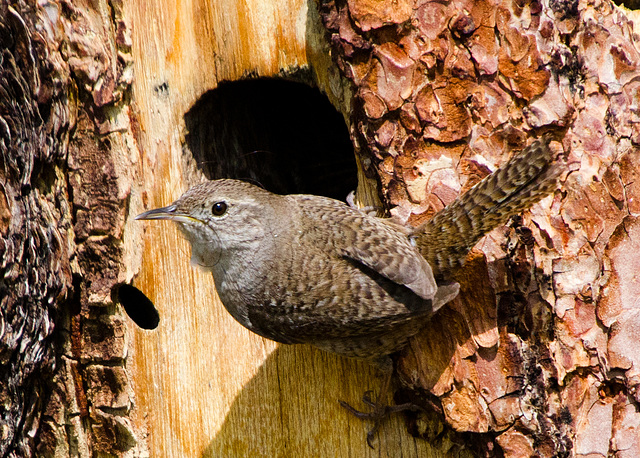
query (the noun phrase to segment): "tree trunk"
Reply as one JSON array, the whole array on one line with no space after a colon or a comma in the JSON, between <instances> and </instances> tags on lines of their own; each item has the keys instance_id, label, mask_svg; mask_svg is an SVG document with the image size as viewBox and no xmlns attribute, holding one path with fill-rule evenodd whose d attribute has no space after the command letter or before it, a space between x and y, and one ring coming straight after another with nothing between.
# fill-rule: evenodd
<instances>
[{"instance_id":1,"label":"tree trunk","mask_svg":"<svg viewBox=\"0 0 640 458\"><path fill-rule=\"evenodd\" d=\"M639 47L632 13L607 2L409 1L261 2L84 2L32 3L0 1L0 400L0 456L501 456L640 456L640 355L634 340L640 325L635 250L640 248L637 197L640 193ZM396 402L412 401L426 411L387 419L370 450L364 438L370 425L349 415L336 401L342 399L358 407L363 391L379 388L376 373L370 366L303 346L281 346L252 334L231 319L217 298L211 276L189 266L189 246L170 225L147 226L132 219L140 211L168 204L202 179L226 176L259 181L273 191L322 193L341 198L357 183L356 200L364 205L384 204L390 213L414 225L423 222L508 159L511 153L545 132L554 134L569 158L560 189L505 226L495 230L478 244L457 276L463 290L396 359ZM161 320L154 329L154 304Z\"/></svg>"}]
</instances>

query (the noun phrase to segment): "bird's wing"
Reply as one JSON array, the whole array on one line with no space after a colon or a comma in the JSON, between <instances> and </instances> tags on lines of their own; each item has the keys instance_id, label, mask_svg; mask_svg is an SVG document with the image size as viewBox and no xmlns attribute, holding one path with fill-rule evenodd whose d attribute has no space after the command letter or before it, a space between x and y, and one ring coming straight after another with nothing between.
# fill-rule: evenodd
<instances>
[{"instance_id":1,"label":"bird's wing","mask_svg":"<svg viewBox=\"0 0 640 458\"><path fill-rule=\"evenodd\" d=\"M391 281L405 286L422 298L430 300L434 298L438 289L429 263L421 256L407 236L390 225L384 223L381 219L373 217L332 199L319 199L316 195L312 200L306 195L295 196L305 215L306 221L313 221L315 225L304 229L313 233L311 239L324 246L318 247L322 250L334 250L337 255L348 258L369 268Z\"/></svg>"}]
</instances>

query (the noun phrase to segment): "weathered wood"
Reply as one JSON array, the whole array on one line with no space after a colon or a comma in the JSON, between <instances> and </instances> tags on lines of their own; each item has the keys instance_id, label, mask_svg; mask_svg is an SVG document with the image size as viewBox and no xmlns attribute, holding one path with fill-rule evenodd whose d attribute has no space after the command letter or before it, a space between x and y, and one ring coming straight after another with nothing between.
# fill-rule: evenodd
<instances>
[{"instance_id":1,"label":"weathered wood","mask_svg":"<svg viewBox=\"0 0 640 458\"><path fill-rule=\"evenodd\" d=\"M125 361L124 320L114 312L111 289L133 275L123 263L123 233L128 195L134 171L130 160L135 157L127 107L123 101L131 77L124 23L118 22L120 14L101 5L10 2L0 3L1 88L0 107L3 214L2 220L1 319L3 409L0 446L2 456L58 456L134 452L136 445L127 417L131 404Z\"/></svg>"},{"instance_id":2,"label":"weathered wood","mask_svg":"<svg viewBox=\"0 0 640 458\"><path fill-rule=\"evenodd\" d=\"M368 425L351 416L338 405L338 398L357 404L366 389L376 389L379 381L370 366L306 348L280 347L249 332L233 321L216 297L211 277L188 266L189 248L174 227L149 227L145 229L142 267L135 284L153 299L161 314L160 326L154 331L134 330L131 365L137 401L135 413L148 424L148 444L152 455L173 456L283 456L287 455L324 456L349 452L359 456L421 453L429 457L430 444L405 434L402 419L397 417L383 427L377 451L370 450L365 441ZM216 87L219 82L248 75L274 76L310 65L306 55L318 55L318 65L331 66L319 17L301 1L293 2L232 4L238 14L229 15L225 1L200 7L199 15L164 2L129 5L134 31L142 27L149 15L162 18L166 25L133 36L136 79L132 87L141 129L138 138L145 166L144 183L146 208L167 204L203 175L195 163L183 157L184 114L205 91ZM336 70L332 67L319 67L324 86L333 85L332 99L339 105L344 98ZM197 59L199 65L184 65Z\"/></svg>"},{"instance_id":3,"label":"weathered wood","mask_svg":"<svg viewBox=\"0 0 640 458\"><path fill-rule=\"evenodd\" d=\"M62 169L69 135L69 105L64 68L52 66L50 61L40 59L47 51L47 45L41 37L33 36L37 19L35 14L14 8L3 2L0 6L0 296L0 456L30 456L34 450L34 439L28 432L38 430L46 387L46 377L55 367L53 329L60 304L71 288L71 271L69 249L73 235Z\"/></svg>"}]
</instances>

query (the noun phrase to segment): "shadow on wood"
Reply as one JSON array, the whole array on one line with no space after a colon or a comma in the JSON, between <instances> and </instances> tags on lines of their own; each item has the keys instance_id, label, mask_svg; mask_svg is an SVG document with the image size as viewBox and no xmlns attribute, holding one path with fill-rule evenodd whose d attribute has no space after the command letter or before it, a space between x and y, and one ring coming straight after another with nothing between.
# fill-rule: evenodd
<instances>
[{"instance_id":1,"label":"shadow on wood","mask_svg":"<svg viewBox=\"0 0 640 458\"><path fill-rule=\"evenodd\" d=\"M357 407L361 407L360 400L364 390L378 390L381 381L373 367L364 362L339 357L308 346L281 346L268 357L252 379L244 386L232 404L220 429L202 454L202 458L219 456L231 453L235 456L335 456L348 449L356 456L440 456L439 451L426 440L410 438L402 415L393 415L386 419L375 441L375 450L370 449L366 442L366 433L372 425L354 417L339 406L337 401L341 398Z\"/></svg>"}]
</instances>

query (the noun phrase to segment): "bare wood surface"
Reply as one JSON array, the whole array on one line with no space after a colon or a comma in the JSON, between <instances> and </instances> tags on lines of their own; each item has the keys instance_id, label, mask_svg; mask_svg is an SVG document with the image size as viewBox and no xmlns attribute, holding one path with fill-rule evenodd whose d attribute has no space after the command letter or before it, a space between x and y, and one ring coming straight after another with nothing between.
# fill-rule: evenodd
<instances>
[{"instance_id":1,"label":"bare wood surface","mask_svg":"<svg viewBox=\"0 0 640 458\"><path fill-rule=\"evenodd\" d=\"M431 444L410 437L399 416L385 423L375 451L368 448L365 439L369 425L348 414L337 402L340 398L357 406L366 389L377 389L380 382L374 370L366 364L341 358L307 347L280 347L249 332L235 322L216 298L212 277L189 266L189 247L174 227L146 227L142 243L143 263L135 284L152 299L160 311L161 325L153 331L143 331L131 326L132 348L129 365L136 395L135 419L148 427L147 442L151 456L330 456L350 453L359 456L431 456ZM234 80L250 73L260 76L276 76L285 69L308 65L307 54L316 55L322 65L329 65L328 49L307 48L308 22L319 20L317 13L308 13L306 2L212 2L187 8L166 2L128 3L127 8L132 23L135 70L132 99L141 126L137 140L142 153L145 209L168 204L201 178L192 163L184 159L180 142L184 127L183 115L202 93L226 79ZM320 77L338 105L343 96L333 68L333 74ZM132 213L143 210L138 199L133 199ZM310 38L321 44L323 35ZM149 18L154 18L154 26L149 28ZM312 28L322 31L318 22Z\"/></svg>"}]
</instances>

